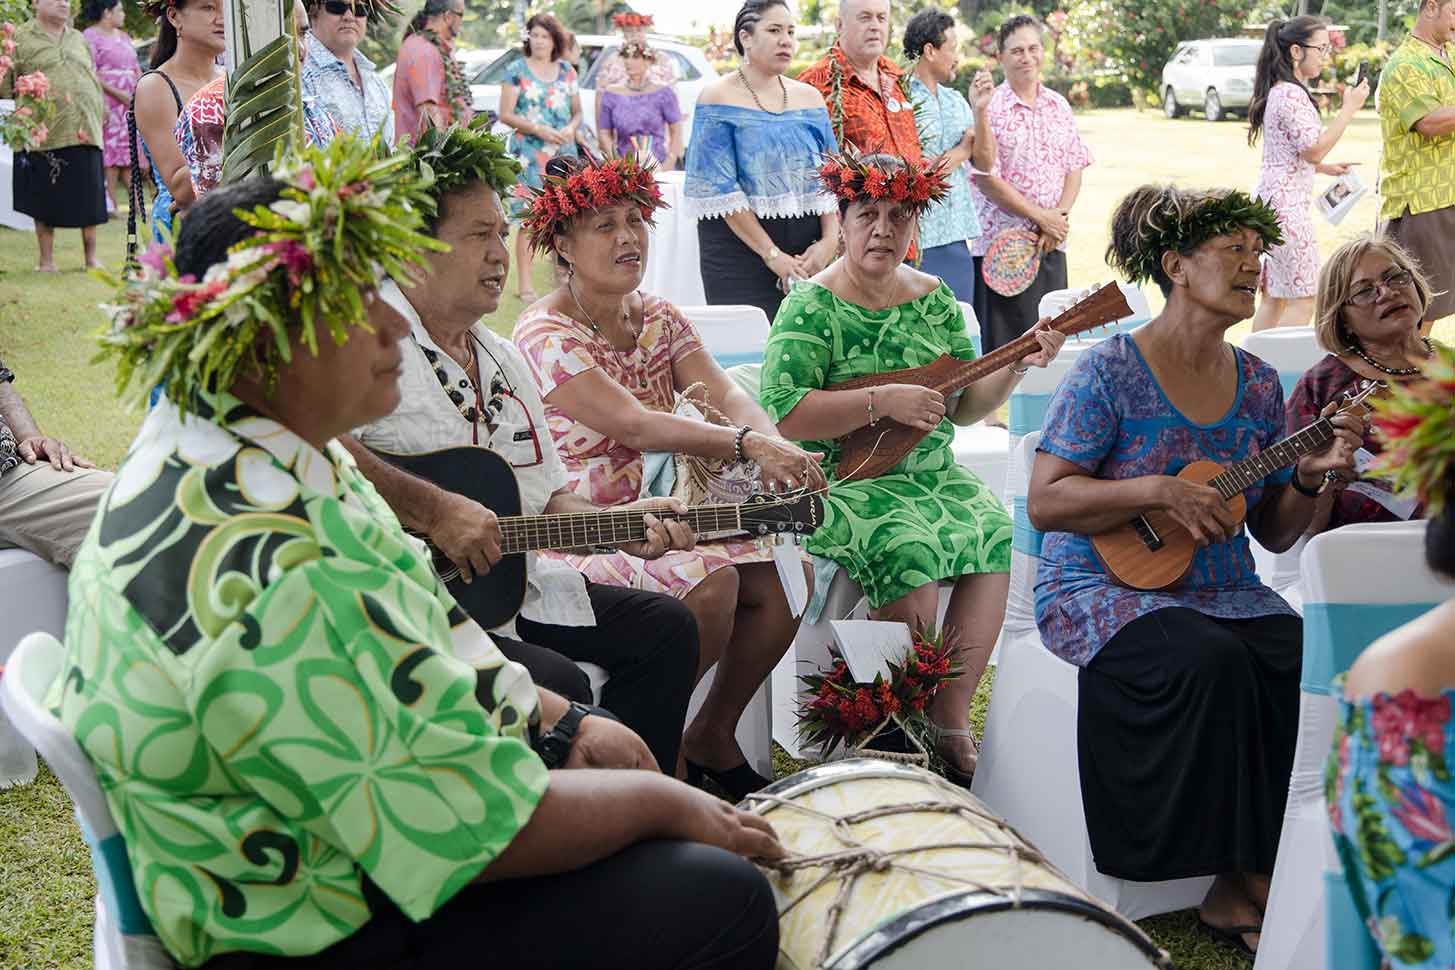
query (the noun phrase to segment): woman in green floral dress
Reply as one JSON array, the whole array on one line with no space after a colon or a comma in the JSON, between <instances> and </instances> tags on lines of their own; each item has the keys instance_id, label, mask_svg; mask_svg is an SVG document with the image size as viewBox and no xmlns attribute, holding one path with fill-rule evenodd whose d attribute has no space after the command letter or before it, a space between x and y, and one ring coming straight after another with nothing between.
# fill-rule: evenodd
<instances>
[{"instance_id":1,"label":"woman in green floral dress","mask_svg":"<svg viewBox=\"0 0 1455 970\"><path fill-rule=\"evenodd\" d=\"M954 293L941 281L903 263L922 210L944 194L944 175L886 156L845 156L826 162L820 176L839 199L844 255L808 282L796 286L779 309L766 349L760 401L784 434L823 454L830 482L825 520L807 544L811 552L839 562L866 592L874 618L927 626L935 623L940 580L955 582L945 623L959 635L965 674L941 691L930 710L939 750L953 774L965 781L975 766L975 747L968 730L968 707L1003 621L1008 590L1012 527L1005 509L981 480L956 463L950 447L956 425L971 425L1002 404L1028 366L1045 366L1058 352L1065 337L1043 328L1037 331L1038 350L947 401L939 392L907 384L841 391L823 389L855 377L928 364L943 354L970 361L975 355ZM841 451L835 439L887 418L929 432L913 451L886 475L850 483L832 477Z\"/></svg>"}]
</instances>

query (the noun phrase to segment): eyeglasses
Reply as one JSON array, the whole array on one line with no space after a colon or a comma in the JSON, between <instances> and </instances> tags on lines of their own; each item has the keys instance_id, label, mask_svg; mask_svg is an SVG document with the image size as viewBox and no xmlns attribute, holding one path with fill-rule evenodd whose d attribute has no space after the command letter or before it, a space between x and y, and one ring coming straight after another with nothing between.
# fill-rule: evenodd
<instances>
[{"instance_id":1,"label":"eyeglasses","mask_svg":"<svg viewBox=\"0 0 1455 970\"><path fill-rule=\"evenodd\" d=\"M1327 57L1331 54L1333 47L1331 43L1327 43L1319 46L1297 45L1302 47L1306 50L1315 51L1319 52L1322 56Z\"/></svg>"},{"instance_id":2,"label":"eyeglasses","mask_svg":"<svg viewBox=\"0 0 1455 970\"><path fill-rule=\"evenodd\" d=\"M1347 304L1360 307L1369 306L1377 300L1380 294L1408 287L1413 284L1413 274L1407 270L1395 270L1385 275L1373 284L1362 287L1350 294L1346 301Z\"/></svg>"},{"instance_id":3,"label":"eyeglasses","mask_svg":"<svg viewBox=\"0 0 1455 970\"><path fill-rule=\"evenodd\" d=\"M367 19L370 12L370 5L366 3L358 3L350 4L344 0L324 0L323 7L326 12L334 16L342 16L351 10L358 19Z\"/></svg>"}]
</instances>

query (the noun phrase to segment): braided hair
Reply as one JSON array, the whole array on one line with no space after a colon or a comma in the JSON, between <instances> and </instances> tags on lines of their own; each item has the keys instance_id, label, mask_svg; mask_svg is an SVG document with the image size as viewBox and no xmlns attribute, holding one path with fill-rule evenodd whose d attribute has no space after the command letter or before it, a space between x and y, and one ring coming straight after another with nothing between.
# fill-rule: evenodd
<instances>
[{"instance_id":1,"label":"braided hair","mask_svg":"<svg viewBox=\"0 0 1455 970\"><path fill-rule=\"evenodd\" d=\"M746 0L736 15L733 30L733 44L738 54L744 57L745 51L740 35L745 32L751 36L766 11L776 6L788 7L787 0Z\"/></svg>"}]
</instances>

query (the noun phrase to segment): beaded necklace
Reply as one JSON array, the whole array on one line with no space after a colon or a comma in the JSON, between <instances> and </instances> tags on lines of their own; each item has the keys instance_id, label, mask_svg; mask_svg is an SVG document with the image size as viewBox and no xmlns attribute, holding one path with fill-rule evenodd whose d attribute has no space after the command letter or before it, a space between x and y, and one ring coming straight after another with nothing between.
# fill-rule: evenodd
<instances>
[{"instance_id":1,"label":"beaded necklace","mask_svg":"<svg viewBox=\"0 0 1455 970\"><path fill-rule=\"evenodd\" d=\"M1411 376L1422 372L1422 368L1417 366L1413 367L1395 368L1388 367L1376 360L1366 352L1358 340L1351 337L1347 348L1351 350L1367 364L1378 371L1391 376ZM1434 347L1429 337L1421 337L1428 358L1434 357Z\"/></svg>"}]
</instances>

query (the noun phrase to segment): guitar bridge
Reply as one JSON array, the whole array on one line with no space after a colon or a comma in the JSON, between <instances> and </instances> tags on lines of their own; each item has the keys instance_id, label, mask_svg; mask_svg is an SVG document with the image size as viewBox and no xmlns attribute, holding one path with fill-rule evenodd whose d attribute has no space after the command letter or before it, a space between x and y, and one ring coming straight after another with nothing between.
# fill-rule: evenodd
<instances>
[{"instance_id":1,"label":"guitar bridge","mask_svg":"<svg viewBox=\"0 0 1455 970\"><path fill-rule=\"evenodd\" d=\"M1144 516L1139 516L1132 524L1138 536L1150 551L1157 551L1164 547L1164 542Z\"/></svg>"}]
</instances>

